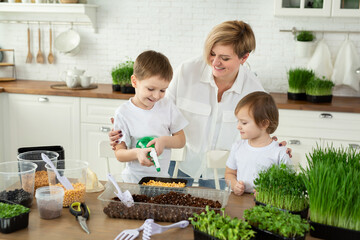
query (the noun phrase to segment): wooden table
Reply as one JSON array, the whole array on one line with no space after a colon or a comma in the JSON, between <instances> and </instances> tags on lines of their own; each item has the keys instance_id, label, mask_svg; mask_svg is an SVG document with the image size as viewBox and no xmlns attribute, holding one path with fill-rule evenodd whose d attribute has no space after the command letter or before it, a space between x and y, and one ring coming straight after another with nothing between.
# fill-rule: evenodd
<instances>
[{"instance_id":1,"label":"wooden table","mask_svg":"<svg viewBox=\"0 0 360 240\"><path fill-rule=\"evenodd\" d=\"M4 234L0 233L0 239L39 240L44 239L48 240L61 239L71 240L69 239L96 239L105 240L114 239L122 230L137 228L143 224L144 220L129 220L110 218L103 213L103 209L100 201L96 199L101 193L87 193L86 198L86 202L90 209L91 213L90 219L86 222L92 234L85 233L80 226L73 215L70 214L68 208L64 208L61 217L56 219L48 220L40 219L35 199L31 209L28 228L24 229L8 234ZM254 206L253 196L249 194L245 194L242 196L237 196L232 193L229 198L228 204L225 209L225 212L232 217L236 217L241 218L244 210ZM190 224L186 229L171 229L161 234L152 236L151 239L192 240L193 239L193 231ZM171 223L156 222L163 225L167 225ZM308 235L305 239L316 239ZM142 239L141 233L137 239Z\"/></svg>"}]
</instances>

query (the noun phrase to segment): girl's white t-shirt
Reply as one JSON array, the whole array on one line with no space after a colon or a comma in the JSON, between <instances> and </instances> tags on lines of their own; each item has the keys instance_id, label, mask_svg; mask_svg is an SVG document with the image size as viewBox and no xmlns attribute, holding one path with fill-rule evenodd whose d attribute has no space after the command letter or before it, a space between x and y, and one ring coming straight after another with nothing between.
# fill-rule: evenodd
<instances>
[{"instance_id":1,"label":"girl's white t-shirt","mask_svg":"<svg viewBox=\"0 0 360 240\"><path fill-rule=\"evenodd\" d=\"M245 192L253 192L254 188L254 181L260 171L269 168L271 165L276 164L278 165L282 163L289 165L291 164L291 160L289 156L286 152L287 147L280 147L278 142L273 141L268 145L264 147L253 147L249 145L248 140L243 140L241 139L233 144L231 150L229 157L227 161L226 166L233 170L237 170L237 181L243 181L245 185Z\"/></svg>"},{"instance_id":2,"label":"girl's white t-shirt","mask_svg":"<svg viewBox=\"0 0 360 240\"><path fill-rule=\"evenodd\" d=\"M153 108L149 110L145 110L135 106L132 102L132 97L127 102L121 105L115 112L114 125L114 130L121 130L123 135L119 140L120 142L124 142L128 149L135 148L137 141L141 138L148 136L158 137L163 136L169 136L183 129L188 123L181 113L172 101L166 98L161 99L160 101L156 102ZM168 171L171 153L171 149L164 149L163 153L158 157L160 163L161 171L157 172L154 166L149 167L143 166L136 160L126 163L126 166L123 172L123 176L128 176L124 181L131 182L138 182L143 177L148 176L169 177Z\"/></svg>"}]
</instances>

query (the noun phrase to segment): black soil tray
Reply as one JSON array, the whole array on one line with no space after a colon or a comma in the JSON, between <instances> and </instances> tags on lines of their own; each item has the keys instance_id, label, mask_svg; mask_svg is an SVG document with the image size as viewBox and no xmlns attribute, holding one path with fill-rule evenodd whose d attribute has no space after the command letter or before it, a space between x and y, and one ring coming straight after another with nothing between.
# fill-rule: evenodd
<instances>
[{"instance_id":1,"label":"black soil tray","mask_svg":"<svg viewBox=\"0 0 360 240\"><path fill-rule=\"evenodd\" d=\"M208 234L204 232L202 232L196 229L192 226L194 235L194 240L219 240L219 239Z\"/></svg>"},{"instance_id":2,"label":"black soil tray","mask_svg":"<svg viewBox=\"0 0 360 240\"><path fill-rule=\"evenodd\" d=\"M301 218L306 219L308 218L308 212L309 208L307 208L301 211L289 211L285 209L277 208L282 211L286 211L292 214L299 215L300 215ZM260 205L265 206L268 205L261 202L256 201L256 199L254 199L255 203L255 205Z\"/></svg>"},{"instance_id":3,"label":"black soil tray","mask_svg":"<svg viewBox=\"0 0 360 240\"><path fill-rule=\"evenodd\" d=\"M27 228L28 227L29 217L29 212L21 214L20 215L9 218L0 218L0 232L3 233L11 233L21 229ZM0 199L0 203L1 202L9 204L15 204L15 203L8 201Z\"/></svg>"},{"instance_id":4,"label":"black soil tray","mask_svg":"<svg viewBox=\"0 0 360 240\"><path fill-rule=\"evenodd\" d=\"M187 180L185 179L177 178L173 178L153 177L144 177L137 183L140 184L140 188L141 194L143 194L149 196L155 196L159 195L159 191L158 190L159 188L164 189L168 192L173 191L175 192L186 193L186 189L184 186L183 188L177 187L171 187L151 186L146 186L141 184L146 183L151 180L158 181L165 183L171 183L175 182L178 183L178 182L182 183L187 184ZM163 190L160 192L163 193Z\"/></svg>"},{"instance_id":5,"label":"black soil tray","mask_svg":"<svg viewBox=\"0 0 360 240\"><path fill-rule=\"evenodd\" d=\"M332 99L332 95L317 96L313 95L306 95L306 100L313 103L331 103Z\"/></svg>"},{"instance_id":6,"label":"black soil tray","mask_svg":"<svg viewBox=\"0 0 360 240\"><path fill-rule=\"evenodd\" d=\"M310 225L310 226L314 228L314 230L310 228L310 235L317 238L336 240L340 239L343 240L351 240L360 239L360 231L356 231L354 230L341 228L328 225L326 225L309 221Z\"/></svg>"},{"instance_id":7,"label":"black soil tray","mask_svg":"<svg viewBox=\"0 0 360 240\"><path fill-rule=\"evenodd\" d=\"M306 93L292 93L288 92L287 95L289 100L304 100L305 102L306 98Z\"/></svg>"},{"instance_id":8,"label":"black soil tray","mask_svg":"<svg viewBox=\"0 0 360 240\"><path fill-rule=\"evenodd\" d=\"M252 229L256 232L255 237L255 239L260 240L304 240L306 235L297 237L290 238L284 237L273 233L266 230L263 230L256 227L252 226Z\"/></svg>"}]
</instances>

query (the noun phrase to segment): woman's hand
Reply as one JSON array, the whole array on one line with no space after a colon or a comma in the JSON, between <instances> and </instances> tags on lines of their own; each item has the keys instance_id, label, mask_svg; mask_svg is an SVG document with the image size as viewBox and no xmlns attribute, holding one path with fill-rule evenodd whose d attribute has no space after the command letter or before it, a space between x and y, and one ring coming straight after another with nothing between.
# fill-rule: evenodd
<instances>
[{"instance_id":1,"label":"woman's hand","mask_svg":"<svg viewBox=\"0 0 360 240\"><path fill-rule=\"evenodd\" d=\"M137 148L137 158L139 162L142 166L146 166L149 167L154 165L154 163L150 160L148 158L148 154L151 150L151 148Z\"/></svg>"},{"instance_id":2,"label":"woman's hand","mask_svg":"<svg viewBox=\"0 0 360 240\"><path fill-rule=\"evenodd\" d=\"M292 158L292 153L291 155L292 149L291 148L287 148L286 153L290 156L288 157ZM279 146L286 146L287 144L287 142L285 141L283 141L279 143ZM275 141L277 141L278 140L276 136L274 136L271 138Z\"/></svg>"},{"instance_id":3,"label":"woman's hand","mask_svg":"<svg viewBox=\"0 0 360 240\"><path fill-rule=\"evenodd\" d=\"M243 181L237 181L234 187L233 186L233 191L235 195L239 195L239 196L243 194L245 190L245 185Z\"/></svg>"},{"instance_id":4,"label":"woman's hand","mask_svg":"<svg viewBox=\"0 0 360 240\"><path fill-rule=\"evenodd\" d=\"M117 131L116 132L113 128L108 134L110 142L110 146L111 146L113 150L115 150L115 146L119 143L119 139L123 136L121 130ZM111 122L113 125L114 121L114 118L111 118Z\"/></svg>"}]
</instances>

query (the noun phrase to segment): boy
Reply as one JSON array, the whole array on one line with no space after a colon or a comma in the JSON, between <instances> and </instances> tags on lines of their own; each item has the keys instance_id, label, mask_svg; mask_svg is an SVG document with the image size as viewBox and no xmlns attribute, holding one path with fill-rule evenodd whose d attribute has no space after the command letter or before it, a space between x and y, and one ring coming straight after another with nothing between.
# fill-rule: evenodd
<instances>
[{"instance_id":1,"label":"boy","mask_svg":"<svg viewBox=\"0 0 360 240\"><path fill-rule=\"evenodd\" d=\"M239 101L235 110L235 114L238 120L237 128L240 132L242 139L233 144L229 157L226 164L225 179L230 180L232 189L236 195L241 195L245 192L253 192L254 183L253 182L259 171L269 167L273 164L281 164L279 163L291 164L290 158L286 151L286 147L279 147L278 143L272 139L270 135L276 130L278 124L279 112L273 99L268 93L262 92L254 92L247 95Z\"/></svg>"},{"instance_id":2,"label":"boy","mask_svg":"<svg viewBox=\"0 0 360 240\"><path fill-rule=\"evenodd\" d=\"M152 51L145 51L138 56L134 64L134 73L131 77L132 86L135 88L135 96L129 99L129 101L121 105L115 112L114 127L115 130L121 130L123 135L116 146L115 155L118 160L122 162L126 162L126 166L123 172L123 177L126 182L138 182L142 177L149 176L169 177L168 171L170 160L171 148L182 148L185 144L185 137L183 129L188 123L181 113L176 107L171 100L164 98L166 90L172 78L173 74L172 68L170 63L166 56L158 52ZM154 143L156 152L159 157L159 162L161 167L161 171L157 172L152 162L148 159L147 155L151 150L150 146ZM157 136L147 144L147 148L137 148L135 147L138 140L147 136Z\"/></svg>"}]
</instances>

